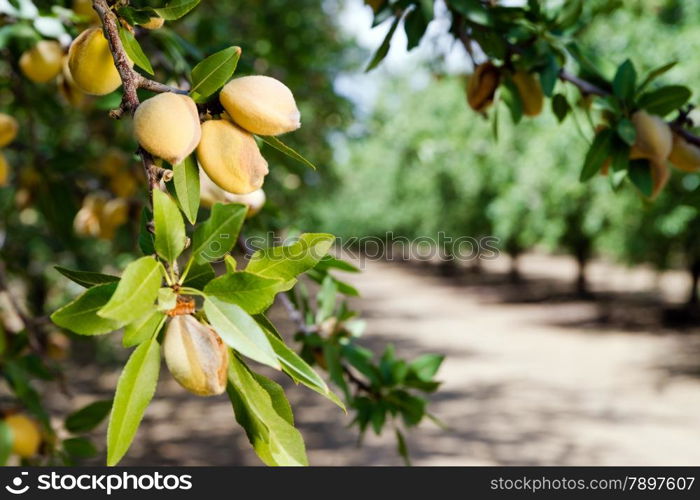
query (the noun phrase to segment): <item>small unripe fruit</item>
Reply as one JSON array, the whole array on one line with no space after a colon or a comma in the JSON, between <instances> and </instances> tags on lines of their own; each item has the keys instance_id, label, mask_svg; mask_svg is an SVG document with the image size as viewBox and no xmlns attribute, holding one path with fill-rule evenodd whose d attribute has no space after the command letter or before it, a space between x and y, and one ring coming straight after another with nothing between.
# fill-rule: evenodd
<instances>
[{"instance_id":1,"label":"small unripe fruit","mask_svg":"<svg viewBox=\"0 0 700 500\"><path fill-rule=\"evenodd\" d=\"M103 239L110 240L114 237L116 230L128 220L128 203L123 198L117 198L108 201L105 203L103 208L99 215L100 223L100 237Z\"/></svg>"},{"instance_id":2,"label":"small unripe fruit","mask_svg":"<svg viewBox=\"0 0 700 500\"><path fill-rule=\"evenodd\" d=\"M36 454L39 448L41 441L41 433L39 428L35 421L24 415L20 414L15 414L6 417L5 422L11 430L12 438L12 451L23 458L30 458Z\"/></svg>"},{"instance_id":3,"label":"small unripe fruit","mask_svg":"<svg viewBox=\"0 0 700 500\"><path fill-rule=\"evenodd\" d=\"M296 105L294 97L290 89L281 82L271 77L257 75L243 77L232 80L225 85L220 93L220 101L234 122L250 133L265 136L273 136L296 130L301 126L300 119L300 113Z\"/></svg>"},{"instance_id":4,"label":"small unripe fruit","mask_svg":"<svg viewBox=\"0 0 700 500\"><path fill-rule=\"evenodd\" d=\"M677 168L686 172L696 172L700 170L700 147L690 143L680 136L676 134L673 134L673 140L672 149L668 159Z\"/></svg>"},{"instance_id":5,"label":"small unripe fruit","mask_svg":"<svg viewBox=\"0 0 700 500\"><path fill-rule=\"evenodd\" d=\"M171 319L165 335L163 346L164 357L169 370L178 383L192 393L204 396L215 395L223 393L226 387L229 356L228 349L218 334L210 327L201 323L193 316L188 314L175 316Z\"/></svg>"},{"instance_id":6,"label":"small unripe fruit","mask_svg":"<svg viewBox=\"0 0 700 500\"><path fill-rule=\"evenodd\" d=\"M121 79L114 62L108 42L100 28L89 28L81 33L72 43L69 50L69 68L75 84L85 93L93 95L106 95L117 89L121 84ZM130 61L130 66L134 64Z\"/></svg>"},{"instance_id":7,"label":"small unripe fruit","mask_svg":"<svg viewBox=\"0 0 700 500\"><path fill-rule=\"evenodd\" d=\"M10 172L10 166L4 154L0 150L0 186L6 186L8 183Z\"/></svg>"},{"instance_id":8,"label":"small unripe fruit","mask_svg":"<svg viewBox=\"0 0 700 500\"><path fill-rule=\"evenodd\" d=\"M644 110L640 110L633 114L631 120L635 127L636 131L636 140L630 153L630 158L644 158L661 161L665 161L671 152L673 140L671 131L667 124L660 117L655 115L651 115Z\"/></svg>"},{"instance_id":9,"label":"small unripe fruit","mask_svg":"<svg viewBox=\"0 0 700 500\"><path fill-rule=\"evenodd\" d=\"M149 30L156 30L161 28L164 24L164 19L159 16L155 16L150 18L148 22L140 25L142 27Z\"/></svg>"},{"instance_id":10,"label":"small unripe fruit","mask_svg":"<svg viewBox=\"0 0 700 500\"><path fill-rule=\"evenodd\" d=\"M78 15L84 18L91 23L99 23L100 19L98 14L93 8L91 0L74 0L72 6L72 10Z\"/></svg>"},{"instance_id":11,"label":"small unripe fruit","mask_svg":"<svg viewBox=\"0 0 700 500\"><path fill-rule=\"evenodd\" d=\"M519 71L514 74L512 79L518 90L521 100L523 108L523 113L527 116L536 116L540 114L543 107L544 97L539 79L533 74L523 71Z\"/></svg>"},{"instance_id":12,"label":"small unripe fruit","mask_svg":"<svg viewBox=\"0 0 700 500\"><path fill-rule=\"evenodd\" d=\"M250 218L260 212L265 204L266 198L264 191L260 189L244 195L230 193L222 189L213 182L209 178L204 171L200 168L200 199L201 205L207 208L211 207L216 203L240 203L248 206L246 217Z\"/></svg>"},{"instance_id":13,"label":"small unripe fruit","mask_svg":"<svg viewBox=\"0 0 700 500\"><path fill-rule=\"evenodd\" d=\"M105 201L103 197L94 195L87 195L83 201L83 205L76 215L73 222L75 233L82 236L95 237L99 237L101 232L100 216L104 207Z\"/></svg>"},{"instance_id":14,"label":"small unripe fruit","mask_svg":"<svg viewBox=\"0 0 700 500\"><path fill-rule=\"evenodd\" d=\"M13 117L4 113L0 113L0 148L4 147L12 142L16 138L19 126L18 125L17 120Z\"/></svg>"},{"instance_id":15,"label":"small unripe fruit","mask_svg":"<svg viewBox=\"0 0 700 500\"><path fill-rule=\"evenodd\" d=\"M188 96L167 92L155 96L143 102L137 109L134 116L134 132L137 140L141 146L152 154L165 160L174 165L179 163L193 152L200 140L202 133L197 109L193 100Z\"/></svg>"},{"instance_id":16,"label":"small unripe fruit","mask_svg":"<svg viewBox=\"0 0 700 500\"><path fill-rule=\"evenodd\" d=\"M475 69L474 74L469 78L467 86L467 100L470 107L478 112L484 111L492 104L494 96L500 82L500 71L491 61L478 65Z\"/></svg>"},{"instance_id":17,"label":"small unripe fruit","mask_svg":"<svg viewBox=\"0 0 700 500\"><path fill-rule=\"evenodd\" d=\"M62 71L59 77L59 92L70 105L76 108L81 108L85 105L87 96L76 84L70 72L69 65L69 57L64 55L62 66Z\"/></svg>"},{"instance_id":18,"label":"small unripe fruit","mask_svg":"<svg viewBox=\"0 0 700 500\"><path fill-rule=\"evenodd\" d=\"M202 125L202 137L197 150L197 155L200 165L212 181L221 188L231 193L238 194L247 194L260 188L268 171L268 166L266 161L262 156L253 136L230 122L226 120L209 120Z\"/></svg>"},{"instance_id":19,"label":"small unripe fruit","mask_svg":"<svg viewBox=\"0 0 700 500\"><path fill-rule=\"evenodd\" d=\"M37 83L45 83L51 80L57 76L61 70L63 51L59 43L55 41L41 40L33 47L22 54L19 61L20 69L27 78Z\"/></svg>"},{"instance_id":20,"label":"small unripe fruit","mask_svg":"<svg viewBox=\"0 0 700 500\"><path fill-rule=\"evenodd\" d=\"M137 191L139 187L139 183L131 171L122 171L112 176L109 183L110 189L115 196L127 199L134 195Z\"/></svg>"},{"instance_id":21,"label":"small unripe fruit","mask_svg":"<svg viewBox=\"0 0 700 500\"><path fill-rule=\"evenodd\" d=\"M259 189L250 193L241 195L231 194L230 197L231 202L245 204L249 208L246 214L246 218L251 218L259 213L265 205L266 199L265 192L261 189Z\"/></svg>"}]
</instances>

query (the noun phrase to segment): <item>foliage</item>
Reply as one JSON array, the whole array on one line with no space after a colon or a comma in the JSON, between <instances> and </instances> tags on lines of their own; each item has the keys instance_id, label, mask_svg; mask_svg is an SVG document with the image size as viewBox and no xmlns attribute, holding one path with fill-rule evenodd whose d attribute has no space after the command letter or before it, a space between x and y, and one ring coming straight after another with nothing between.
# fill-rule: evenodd
<instances>
[{"instance_id":1,"label":"foliage","mask_svg":"<svg viewBox=\"0 0 700 500\"><path fill-rule=\"evenodd\" d=\"M273 0L261 8L239 9L237 4L191 0L94 2L125 88L101 97L89 97L78 91L64 71L48 84L29 82L18 65L20 56L42 38L55 39L65 46L95 18L90 9L78 15L66 2L3 2L0 23L2 109L20 122L20 135L9 148L10 184L0 189L4 233L13 236L2 241L1 286L12 302L3 311L4 324L11 327L1 335L0 368L12 394L3 399L3 415L25 410L41 423L44 443L36 456L23 459L32 464L73 463L96 449L82 434L93 429L108 415L107 464L116 465L127 452L156 389L163 357L171 371L176 362L161 354L173 316L191 314L222 343L227 362L222 371L237 422L242 425L261 460L270 465L306 465L304 440L294 426L291 409L281 386L254 371L253 361L268 365L322 395L341 408L352 408L361 432L367 427L366 403L347 387L372 387L372 398L388 414L372 410L376 433L394 416L403 418L406 426L416 426L426 413L425 404L413 391L433 392L440 385L434 379L442 357L419 358L413 365L388 354L378 366L396 367L396 376L377 379L371 352L356 346L347 321L356 314L345 304L336 311L335 299L357 291L332 275L332 270L353 267L328 255L335 238L330 234L300 233L291 225L302 178L315 182L319 176L299 150L309 151L314 164L323 164L330 156L327 135L343 125L347 105L331 91L329 82L343 65L343 44L335 34L331 15L315 0L305 1L290 11L288 2ZM247 222L248 206L232 203L199 204L202 187L194 155L173 166L155 157L134 142L128 115L154 93L190 89L205 120L223 114L217 93L234 74L269 73L294 88L306 125L292 138L263 137L264 151L277 165L265 187L272 201L262 215ZM65 357L66 339L77 334L105 344L104 334L122 331L122 345L133 349L121 374L113 401L94 402L74 412L62 425L70 434L60 440L35 384L62 377L63 365L49 355L57 338L64 341L59 357ZM306 316L304 329L310 331L336 317L338 332L313 339L319 349L339 350L328 364L306 358L308 339L300 337L301 355L296 353L265 315L276 298L286 303L302 288L305 299L290 314ZM297 234L286 245L250 248L245 237L270 231ZM324 313L308 316L314 300L301 279L319 282L317 304ZM333 370L329 378L344 392L344 403L312 365ZM164 28L152 31L140 28L157 14L166 21ZM407 455L404 435L395 427L401 455ZM120 63L127 56L142 72L133 72ZM129 154L136 150L142 166ZM131 77L138 94L126 84Z\"/></svg>"}]
</instances>

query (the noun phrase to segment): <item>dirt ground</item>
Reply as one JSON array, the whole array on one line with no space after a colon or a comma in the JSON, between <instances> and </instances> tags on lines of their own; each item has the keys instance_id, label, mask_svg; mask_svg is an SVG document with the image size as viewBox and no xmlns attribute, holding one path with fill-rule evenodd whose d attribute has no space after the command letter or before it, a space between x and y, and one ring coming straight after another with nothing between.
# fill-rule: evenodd
<instances>
[{"instance_id":1,"label":"dirt ground","mask_svg":"<svg viewBox=\"0 0 700 500\"><path fill-rule=\"evenodd\" d=\"M596 300L580 300L569 293L575 270L569 259L533 255L524 257L520 264L525 281L516 286L506 280L507 259L487 263L482 274L459 273L459 277L446 278L423 266L382 262L366 263L364 274L346 276L363 294L356 304L369 323L363 344L379 347L391 341L399 353L411 357L428 351L447 354L439 376L445 383L432 400L432 411L450 427L445 430L427 422L409 436L409 445L416 465L700 465L700 329L664 326L659 320L663 314L661 299L667 307L682 300L688 286L683 275L670 273L659 276L644 270L631 271L602 264L592 265L589 275ZM182 390L164 370L157 393L132 448L122 465L260 465L234 420L227 397L198 398ZM298 423L306 439L310 462L316 465L399 465L391 433L383 438L368 434L362 447L356 447L356 433L347 427L351 418L313 392L286 384ZM118 372L76 365L73 374L75 398L55 394L53 405L60 412L111 394ZM96 442L104 442L105 425L95 432Z\"/></svg>"}]
</instances>

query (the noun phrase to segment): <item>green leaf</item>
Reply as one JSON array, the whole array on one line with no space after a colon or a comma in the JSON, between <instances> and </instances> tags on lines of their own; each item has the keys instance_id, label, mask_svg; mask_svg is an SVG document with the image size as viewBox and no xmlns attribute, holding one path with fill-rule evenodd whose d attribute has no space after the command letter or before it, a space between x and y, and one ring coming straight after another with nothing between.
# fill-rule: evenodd
<instances>
[{"instance_id":1,"label":"green leaf","mask_svg":"<svg viewBox=\"0 0 700 500\"><path fill-rule=\"evenodd\" d=\"M407 444L404 435L397 427L396 432L397 446L397 450L398 454L402 457L406 466L411 466L410 456Z\"/></svg>"},{"instance_id":2,"label":"green leaf","mask_svg":"<svg viewBox=\"0 0 700 500\"><path fill-rule=\"evenodd\" d=\"M645 79L640 85L637 90L638 93L641 93L651 82L665 73L674 67L677 63L677 61L673 61L654 69L649 73Z\"/></svg>"},{"instance_id":3,"label":"green leaf","mask_svg":"<svg viewBox=\"0 0 700 500\"><path fill-rule=\"evenodd\" d=\"M225 265L227 273L233 273L237 272L237 261L232 255L228 254L224 256L224 259Z\"/></svg>"},{"instance_id":4,"label":"green leaf","mask_svg":"<svg viewBox=\"0 0 700 500\"><path fill-rule=\"evenodd\" d=\"M282 142L279 138L271 136L258 136L264 143L284 154L289 157L315 170L316 169L315 165L308 160L303 156L292 148Z\"/></svg>"},{"instance_id":5,"label":"green leaf","mask_svg":"<svg viewBox=\"0 0 700 500\"><path fill-rule=\"evenodd\" d=\"M124 49L131 60L139 67L145 70L148 74L152 75L155 74L148 58L143 51L139 43L131 32L119 24L118 27L118 33Z\"/></svg>"},{"instance_id":6,"label":"green leaf","mask_svg":"<svg viewBox=\"0 0 700 500\"><path fill-rule=\"evenodd\" d=\"M563 122L569 112L571 108L566 98L563 94L559 93L552 98L552 109L559 123Z\"/></svg>"},{"instance_id":7,"label":"green leaf","mask_svg":"<svg viewBox=\"0 0 700 500\"><path fill-rule=\"evenodd\" d=\"M583 0L569 0L564 3L556 19L556 27L560 30L564 30L572 26L580 20L583 9Z\"/></svg>"},{"instance_id":8,"label":"green leaf","mask_svg":"<svg viewBox=\"0 0 700 500\"><path fill-rule=\"evenodd\" d=\"M680 108L687 103L693 93L686 86L670 85L642 94L637 102L639 107L648 111L649 113L656 114L662 117Z\"/></svg>"},{"instance_id":9,"label":"green leaf","mask_svg":"<svg viewBox=\"0 0 700 500\"><path fill-rule=\"evenodd\" d=\"M87 458L95 456L98 452L94 445L89 439L82 437L76 437L74 438L70 438L63 441L63 448L69 456L77 458Z\"/></svg>"},{"instance_id":10,"label":"green leaf","mask_svg":"<svg viewBox=\"0 0 700 500\"><path fill-rule=\"evenodd\" d=\"M335 394L330 390L325 382L312 367L308 365L305 361L285 344L278 336L264 328L264 330L278 358L282 364L282 370L288 375L297 383L301 383L316 392L326 397L346 412L345 406Z\"/></svg>"},{"instance_id":11,"label":"green leaf","mask_svg":"<svg viewBox=\"0 0 700 500\"><path fill-rule=\"evenodd\" d=\"M201 290L203 290L207 283L215 277L215 273L212 267L208 262L200 263L194 262L191 266L182 286L195 288Z\"/></svg>"},{"instance_id":12,"label":"green leaf","mask_svg":"<svg viewBox=\"0 0 700 500\"><path fill-rule=\"evenodd\" d=\"M270 384L261 385L262 376L253 374L234 354L231 358L228 375L229 379L227 391L232 403L237 421L244 429L257 454L265 464L283 466L308 465L303 438L290 422L286 410L288 403L279 402L282 398L286 399L281 391L269 391Z\"/></svg>"},{"instance_id":13,"label":"green leaf","mask_svg":"<svg viewBox=\"0 0 700 500\"><path fill-rule=\"evenodd\" d=\"M628 176L630 180L644 196L649 197L652 195L653 189L653 181L650 163L646 160L631 160L629 163L628 172Z\"/></svg>"},{"instance_id":14,"label":"green leaf","mask_svg":"<svg viewBox=\"0 0 700 500\"><path fill-rule=\"evenodd\" d=\"M328 275L326 275L322 282L322 286L317 295L317 301L318 305L316 315L316 324L320 324L324 321L332 316L336 305L337 287L332 277Z\"/></svg>"},{"instance_id":15,"label":"green leaf","mask_svg":"<svg viewBox=\"0 0 700 500\"><path fill-rule=\"evenodd\" d=\"M207 297L204 302L204 310L210 323L226 344L242 354L254 360L280 370L281 366L273 349L267 337L255 320L238 305L225 302L215 297Z\"/></svg>"},{"instance_id":16,"label":"green leaf","mask_svg":"<svg viewBox=\"0 0 700 500\"><path fill-rule=\"evenodd\" d=\"M174 262L184 249L186 241L186 236L184 222L176 203L169 195L158 189L153 191L155 238L155 249L159 256L171 263Z\"/></svg>"},{"instance_id":17,"label":"green leaf","mask_svg":"<svg viewBox=\"0 0 700 500\"><path fill-rule=\"evenodd\" d=\"M629 160L630 145L621 141L615 141L611 156L611 166L613 173L618 172L622 170L626 170L628 166Z\"/></svg>"},{"instance_id":18,"label":"green leaf","mask_svg":"<svg viewBox=\"0 0 700 500\"><path fill-rule=\"evenodd\" d=\"M96 285L111 283L119 281L119 277L100 273L72 270L59 266L54 266L55 269L70 280L86 288L89 288Z\"/></svg>"},{"instance_id":19,"label":"green leaf","mask_svg":"<svg viewBox=\"0 0 700 500\"><path fill-rule=\"evenodd\" d=\"M270 379L264 376L251 371L251 374L260 385L270 396L273 409L286 421L293 426L294 424L294 417L291 405L287 399L282 386Z\"/></svg>"},{"instance_id":20,"label":"green leaf","mask_svg":"<svg viewBox=\"0 0 700 500\"><path fill-rule=\"evenodd\" d=\"M67 416L64 423L67 430L72 433L81 433L90 431L98 426L109 414L112 407L112 399L108 400L102 400L91 403Z\"/></svg>"},{"instance_id":21,"label":"green leaf","mask_svg":"<svg viewBox=\"0 0 700 500\"><path fill-rule=\"evenodd\" d=\"M232 249L236 242L247 212L247 206L240 204L223 204L217 203L212 207L209 219L197 227L193 236L192 254L198 263L219 260Z\"/></svg>"},{"instance_id":22,"label":"green leaf","mask_svg":"<svg viewBox=\"0 0 700 500\"><path fill-rule=\"evenodd\" d=\"M198 168L194 157L191 155L181 162L173 167L174 173L173 181L175 188L175 192L181 209L191 224L195 224L200 201L200 181Z\"/></svg>"},{"instance_id":23,"label":"green leaf","mask_svg":"<svg viewBox=\"0 0 700 500\"><path fill-rule=\"evenodd\" d=\"M165 7L152 9L156 12L164 19L169 21L178 19L184 16L200 3L200 0L171 0Z\"/></svg>"},{"instance_id":24,"label":"green leaf","mask_svg":"<svg viewBox=\"0 0 700 500\"><path fill-rule=\"evenodd\" d=\"M325 255L318 263L314 268L319 271L327 271L331 269L336 269L347 272L356 273L360 272L359 268L348 262L337 258L331 255Z\"/></svg>"},{"instance_id":25,"label":"green leaf","mask_svg":"<svg viewBox=\"0 0 700 500\"><path fill-rule=\"evenodd\" d=\"M491 16L487 8L478 0L451 0L450 5L453 9L466 17L468 21L485 26L492 26L492 21Z\"/></svg>"},{"instance_id":26,"label":"green leaf","mask_svg":"<svg viewBox=\"0 0 700 500\"><path fill-rule=\"evenodd\" d=\"M154 238L152 232L148 230L148 225L152 218L152 214L148 207L144 207L141 214L139 235L138 240L140 250L145 255L151 255L155 254Z\"/></svg>"},{"instance_id":27,"label":"green leaf","mask_svg":"<svg viewBox=\"0 0 700 500\"><path fill-rule=\"evenodd\" d=\"M155 310L148 313L142 317L125 326L122 343L124 347L131 347L140 344L154 336L160 329L166 320L166 316L162 311Z\"/></svg>"},{"instance_id":28,"label":"green leaf","mask_svg":"<svg viewBox=\"0 0 700 500\"><path fill-rule=\"evenodd\" d=\"M368 72L378 66L388 53L391 45L391 41L398 26L402 15L395 15L393 21L387 34L367 66L364 72Z\"/></svg>"},{"instance_id":29,"label":"green leaf","mask_svg":"<svg viewBox=\"0 0 700 500\"><path fill-rule=\"evenodd\" d=\"M226 302L237 304L250 314L258 314L267 310L273 303L276 295L284 288L285 281L279 279L267 278L243 271L223 275L209 282L204 289L206 295L216 297Z\"/></svg>"},{"instance_id":30,"label":"green leaf","mask_svg":"<svg viewBox=\"0 0 700 500\"><path fill-rule=\"evenodd\" d=\"M122 7L117 10L118 15L130 24L132 25L137 24L145 24L149 22L156 14L153 10L149 8L143 9L136 9L132 7Z\"/></svg>"},{"instance_id":31,"label":"green leaf","mask_svg":"<svg viewBox=\"0 0 700 500\"><path fill-rule=\"evenodd\" d=\"M430 354L425 354L417 358L409 363L409 369L421 380L425 382L430 382L438 371L444 359L444 355Z\"/></svg>"},{"instance_id":32,"label":"green leaf","mask_svg":"<svg viewBox=\"0 0 700 500\"><path fill-rule=\"evenodd\" d=\"M634 96L637 76L633 63L628 59L618 67L613 82L613 94L623 101L627 101Z\"/></svg>"},{"instance_id":33,"label":"green leaf","mask_svg":"<svg viewBox=\"0 0 700 500\"><path fill-rule=\"evenodd\" d=\"M155 308L155 302L162 279L162 265L152 257L144 256L127 266L115 291L108 303L98 312L99 316L110 319L121 320L123 324L132 322L140 318Z\"/></svg>"},{"instance_id":34,"label":"green leaf","mask_svg":"<svg viewBox=\"0 0 700 500\"><path fill-rule=\"evenodd\" d=\"M241 48L236 46L232 46L216 53L206 58L194 67L191 74L192 85L190 93L195 102L205 102L207 98L216 92L227 83L235 71L241 54Z\"/></svg>"},{"instance_id":35,"label":"green leaf","mask_svg":"<svg viewBox=\"0 0 700 500\"><path fill-rule=\"evenodd\" d=\"M579 179L583 182L588 180L598 173L605 161L610 156L613 133L611 129L607 128L597 133L591 146L588 151L585 159L583 168Z\"/></svg>"},{"instance_id":36,"label":"green leaf","mask_svg":"<svg viewBox=\"0 0 700 500\"><path fill-rule=\"evenodd\" d=\"M314 281L320 284L324 281L327 277L331 279L335 285L339 293L350 296L360 296L359 291L354 287L348 283L338 279L331 275L326 273L327 272L317 271L315 268L308 271L306 275L307 276Z\"/></svg>"},{"instance_id":37,"label":"green leaf","mask_svg":"<svg viewBox=\"0 0 700 500\"><path fill-rule=\"evenodd\" d=\"M331 380L334 383L340 388L348 401L352 401L352 395L349 386L345 379L343 366L341 360L341 350L339 345L335 343L325 342L323 345L323 354Z\"/></svg>"},{"instance_id":38,"label":"green leaf","mask_svg":"<svg viewBox=\"0 0 700 500\"><path fill-rule=\"evenodd\" d=\"M322 233L305 233L300 236L297 242L290 245L273 247L254 252L245 270L265 277L282 279L293 284L297 276L314 267L327 254L335 239L333 235Z\"/></svg>"},{"instance_id":39,"label":"green leaf","mask_svg":"<svg viewBox=\"0 0 700 500\"><path fill-rule=\"evenodd\" d=\"M635 143L636 139L636 129L633 123L627 118L622 118L618 123L616 128L617 134L625 143L631 146Z\"/></svg>"},{"instance_id":40,"label":"green leaf","mask_svg":"<svg viewBox=\"0 0 700 500\"><path fill-rule=\"evenodd\" d=\"M521 97L515 84L511 78L506 78L501 88L501 97L504 103L506 104L510 111L513 123L517 124L521 121L523 114L523 109Z\"/></svg>"},{"instance_id":41,"label":"green leaf","mask_svg":"<svg viewBox=\"0 0 700 500\"><path fill-rule=\"evenodd\" d=\"M115 466L127 451L137 431L146 408L150 402L155 392L160 368L160 345L154 336L150 341L143 343L135 349L124 368L118 382L108 428L107 439L107 466Z\"/></svg>"},{"instance_id":42,"label":"green leaf","mask_svg":"<svg viewBox=\"0 0 700 500\"><path fill-rule=\"evenodd\" d=\"M552 97L553 92L561 69L556 59L553 55L549 55L546 67L540 72L540 81L543 93L548 97Z\"/></svg>"},{"instance_id":43,"label":"green leaf","mask_svg":"<svg viewBox=\"0 0 700 500\"><path fill-rule=\"evenodd\" d=\"M173 289L169 287L163 287L159 289L157 299L157 307L158 311L168 311L176 307L177 301L177 295Z\"/></svg>"},{"instance_id":44,"label":"green leaf","mask_svg":"<svg viewBox=\"0 0 700 500\"><path fill-rule=\"evenodd\" d=\"M426 18L424 10L420 8L417 4L406 16L404 20L404 27L407 37L407 50L409 51L418 46L427 28L429 20Z\"/></svg>"},{"instance_id":45,"label":"green leaf","mask_svg":"<svg viewBox=\"0 0 700 500\"><path fill-rule=\"evenodd\" d=\"M125 322L119 318L114 319L101 317L98 313L110 300L117 288L117 283L108 283L90 288L73 301L54 312L51 316L52 321L57 325L81 335L95 335L109 333L121 327Z\"/></svg>"}]
</instances>

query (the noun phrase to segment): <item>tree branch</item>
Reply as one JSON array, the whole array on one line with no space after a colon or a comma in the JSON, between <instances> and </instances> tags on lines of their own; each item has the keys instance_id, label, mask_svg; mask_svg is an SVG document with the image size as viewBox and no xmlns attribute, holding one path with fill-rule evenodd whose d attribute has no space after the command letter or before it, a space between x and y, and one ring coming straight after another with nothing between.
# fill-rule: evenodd
<instances>
[{"instance_id":1,"label":"tree branch","mask_svg":"<svg viewBox=\"0 0 700 500\"><path fill-rule=\"evenodd\" d=\"M609 94L609 92L568 72L563 67L559 73L559 79L565 82L573 83L583 94L590 95L605 96Z\"/></svg>"},{"instance_id":2,"label":"tree branch","mask_svg":"<svg viewBox=\"0 0 700 500\"><path fill-rule=\"evenodd\" d=\"M558 77L561 81L573 84L585 95L594 95L603 97L611 94L609 91L568 72L562 68L559 73ZM685 120L675 120L667 123L671 130L681 137L687 142L700 148L700 137L687 130L683 125ZM465 30L465 28L459 29L458 37L469 54L471 55L471 40ZM679 110L682 116L684 114L682 110Z\"/></svg>"},{"instance_id":3,"label":"tree branch","mask_svg":"<svg viewBox=\"0 0 700 500\"><path fill-rule=\"evenodd\" d=\"M120 107L110 112L112 118L119 119L125 113L134 114L140 103L137 91L140 88L159 93L170 92L181 94L189 93L183 90L174 88L146 78L134 70L119 37L118 19L106 0L93 0L93 7L102 22L104 34L108 42L114 61L122 82L123 94ZM172 175L172 171L159 167L155 162L153 156L144 149L139 147L138 153L142 161L148 183L149 197L152 202L152 191L159 188L161 180L169 180Z\"/></svg>"}]
</instances>

